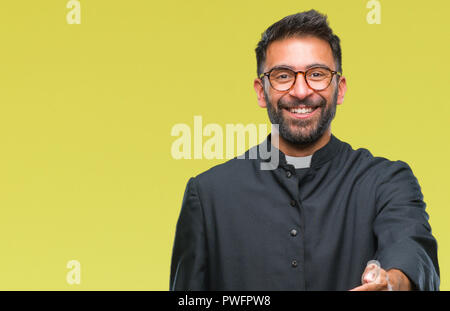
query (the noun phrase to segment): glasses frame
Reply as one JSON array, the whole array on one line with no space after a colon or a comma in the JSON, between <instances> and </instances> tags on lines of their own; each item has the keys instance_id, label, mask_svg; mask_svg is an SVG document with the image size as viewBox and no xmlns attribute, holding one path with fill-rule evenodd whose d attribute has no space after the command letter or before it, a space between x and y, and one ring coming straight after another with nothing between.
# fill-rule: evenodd
<instances>
[{"instance_id":1,"label":"glasses frame","mask_svg":"<svg viewBox=\"0 0 450 311\"><path fill-rule=\"evenodd\" d=\"M327 67L317 66L309 68L305 71L296 71L289 68L283 67L275 67L268 71L260 75L259 78L262 82L262 79L266 76L267 76L270 86L275 90L279 92L289 92L294 86L296 82L298 74L300 73L302 74L305 81L305 82L309 88L316 91L320 91L324 90L329 87L335 75L340 76L338 77L343 76L341 72L334 71ZM278 70L280 69L284 69L289 70L295 73L294 80L290 88L286 90L279 90L274 87L270 79L270 75L273 70ZM332 75L330 80L327 86L321 89L318 89L311 87L306 78L308 72L315 69L320 69L318 68L323 69L330 71L331 75Z\"/></svg>"}]
</instances>

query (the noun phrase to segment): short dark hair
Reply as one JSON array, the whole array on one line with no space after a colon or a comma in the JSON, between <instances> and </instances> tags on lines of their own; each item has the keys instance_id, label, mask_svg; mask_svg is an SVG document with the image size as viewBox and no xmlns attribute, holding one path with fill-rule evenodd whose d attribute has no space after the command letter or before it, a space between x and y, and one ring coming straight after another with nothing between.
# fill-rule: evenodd
<instances>
[{"instance_id":1,"label":"short dark hair","mask_svg":"<svg viewBox=\"0 0 450 311\"><path fill-rule=\"evenodd\" d=\"M266 58L266 52L269 44L275 41L293 37L310 36L314 36L327 41L330 45L338 72L342 72L342 57L341 53L340 40L338 36L334 34L328 23L326 15L320 13L315 10L311 10L287 16L272 25L261 35L261 39L255 49L257 61L257 75L260 76L263 72L263 68Z\"/></svg>"}]
</instances>

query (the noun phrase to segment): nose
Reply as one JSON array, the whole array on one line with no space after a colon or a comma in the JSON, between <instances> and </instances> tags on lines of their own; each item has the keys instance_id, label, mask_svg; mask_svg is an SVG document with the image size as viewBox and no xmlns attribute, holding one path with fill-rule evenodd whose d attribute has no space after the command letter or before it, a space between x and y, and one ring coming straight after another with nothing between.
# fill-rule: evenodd
<instances>
[{"instance_id":1,"label":"nose","mask_svg":"<svg viewBox=\"0 0 450 311\"><path fill-rule=\"evenodd\" d=\"M297 75L296 80L289 92L290 95L298 98L301 99L305 98L310 95L314 92L307 84L304 77L304 73L299 72Z\"/></svg>"}]
</instances>

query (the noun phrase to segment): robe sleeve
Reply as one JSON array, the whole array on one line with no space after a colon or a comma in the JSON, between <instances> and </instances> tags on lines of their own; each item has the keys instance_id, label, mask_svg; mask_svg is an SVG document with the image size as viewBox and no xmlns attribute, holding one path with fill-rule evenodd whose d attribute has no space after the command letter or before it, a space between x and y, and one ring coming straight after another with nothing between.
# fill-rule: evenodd
<instances>
[{"instance_id":1,"label":"robe sleeve","mask_svg":"<svg viewBox=\"0 0 450 311\"><path fill-rule=\"evenodd\" d=\"M207 266L206 259L207 255L206 244L206 240L204 228L204 217L199 197L197 190L195 178L191 178L187 184L178 221L176 226L175 239L173 247L170 277L170 290L175 291L200 290L207 290Z\"/></svg>"},{"instance_id":2,"label":"robe sleeve","mask_svg":"<svg viewBox=\"0 0 450 311\"><path fill-rule=\"evenodd\" d=\"M401 270L410 280L413 284L413 289L420 290L439 290L440 276L437 254L437 242L431 232L431 227L428 221L429 217L425 210L426 205L424 201L420 186L407 163L401 161L392 162L387 169L381 170L376 190L376 201L377 215L374 221L373 229L376 236L378 245L376 257L379 261L383 269L388 270L393 268Z\"/></svg>"}]
</instances>

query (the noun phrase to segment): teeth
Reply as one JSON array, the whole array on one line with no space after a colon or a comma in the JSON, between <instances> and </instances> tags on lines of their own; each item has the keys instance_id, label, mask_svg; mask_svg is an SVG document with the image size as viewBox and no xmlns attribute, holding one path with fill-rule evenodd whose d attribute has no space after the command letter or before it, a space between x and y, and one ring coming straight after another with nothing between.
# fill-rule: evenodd
<instances>
[{"instance_id":1,"label":"teeth","mask_svg":"<svg viewBox=\"0 0 450 311\"><path fill-rule=\"evenodd\" d=\"M301 113L303 114L310 113L315 109L311 108L295 108L297 109L292 108L291 110L290 108L290 112L295 113Z\"/></svg>"}]
</instances>

